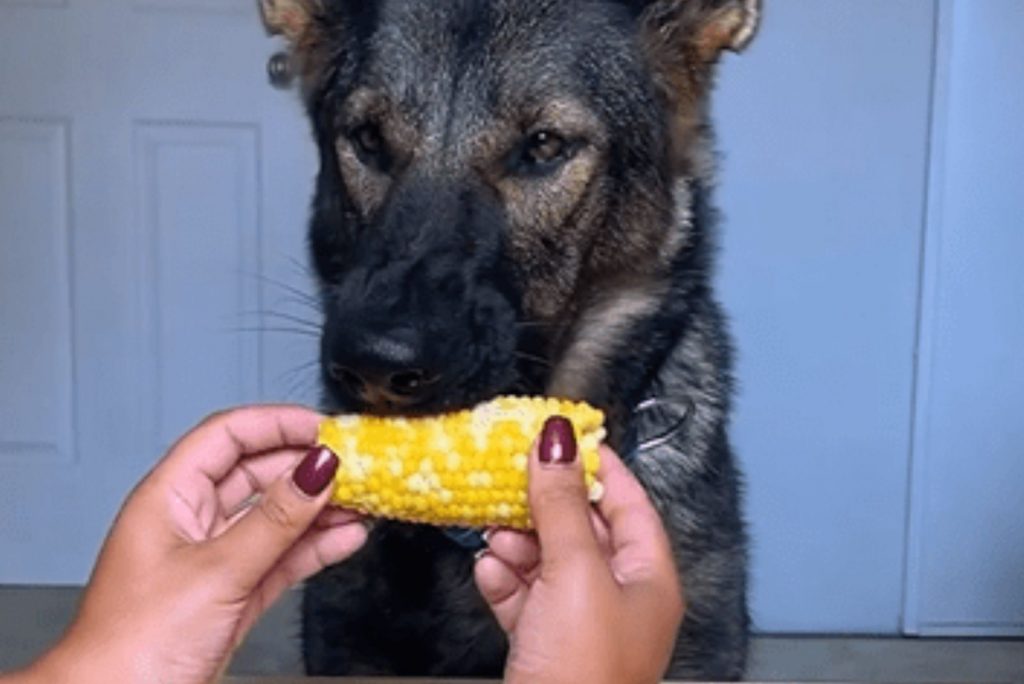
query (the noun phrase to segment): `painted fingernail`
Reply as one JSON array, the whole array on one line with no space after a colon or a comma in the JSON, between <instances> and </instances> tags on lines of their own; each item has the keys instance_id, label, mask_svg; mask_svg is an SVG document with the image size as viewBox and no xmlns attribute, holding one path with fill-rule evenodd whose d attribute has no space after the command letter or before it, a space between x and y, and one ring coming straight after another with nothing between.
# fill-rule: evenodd
<instances>
[{"instance_id":1,"label":"painted fingernail","mask_svg":"<svg viewBox=\"0 0 1024 684\"><path fill-rule=\"evenodd\" d=\"M577 447L572 424L567 418L560 416L552 416L545 421L542 431L538 451L539 461L545 464L569 464L575 461L577 454Z\"/></svg>"},{"instance_id":2,"label":"painted fingernail","mask_svg":"<svg viewBox=\"0 0 1024 684\"><path fill-rule=\"evenodd\" d=\"M316 446L309 451L295 470L293 474L293 480L297 487L307 496L314 497L320 494L333 479L339 464L339 459L328 447Z\"/></svg>"}]
</instances>

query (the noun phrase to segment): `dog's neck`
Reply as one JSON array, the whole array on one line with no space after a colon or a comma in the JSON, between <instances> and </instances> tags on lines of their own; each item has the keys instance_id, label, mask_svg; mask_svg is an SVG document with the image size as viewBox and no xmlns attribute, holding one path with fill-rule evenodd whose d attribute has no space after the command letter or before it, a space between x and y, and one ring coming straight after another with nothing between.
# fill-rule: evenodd
<instances>
[{"instance_id":1,"label":"dog's neck","mask_svg":"<svg viewBox=\"0 0 1024 684\"><path fill-rule=\"evenodd\" d=\"M624 450L658 436L665 426L687 411L685 402L680 403L660 378L666 365L692 324L694 302L702 303L710 298L709 279L714 216L709 204L709 192L705 183L692 178L678 180L675 194L676 206L674 231L669 240L676 245L666 279L656 284L645 283L633 289L617 287L600 294L582 315L566 352L551 374L546 390L551 394L586 400L604 408L608 415L609 441L616 449Z\"/></svg>"}]
</instances>

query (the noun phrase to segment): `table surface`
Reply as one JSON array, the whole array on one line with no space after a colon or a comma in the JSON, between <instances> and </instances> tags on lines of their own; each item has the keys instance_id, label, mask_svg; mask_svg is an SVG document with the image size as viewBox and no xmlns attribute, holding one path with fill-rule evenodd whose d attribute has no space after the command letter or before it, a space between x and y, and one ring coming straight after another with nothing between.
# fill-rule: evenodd
<instances>
[{"instance_id":1,"label":"table surface","mask_svg":"<svg viewBox=\"0 0 1024 684\"><path fill-rule=\"evenodd\" d=\"M362 677L348 678L318 677L248 677L237 676L224 679L224 684L365 684L500 684L499 680L473 680L461 679L455 680L412 678L366 678Z\"/></svg>"},{"instance_id":2,"label":"table surface","mask_svg":"<svg viewBox=\"0 0 1024 684\"><path fill-rule=\"evenodd\" d=\"M224 678L223 684L379 684L501 684L499 680L442 679L422 678L371 678L357 677L353 678L315 677L256 677L235 676Z\"/></svg>"},{"instance_id":3,"label":"table surface","mask_svg":"<svg viewBox=\"0 0 1024 684\"><path fill-rule=\"evenodd\" d=\"M224 684L365 684L501 684L499 680L461 679L404 678L328 678L312 677L308 678L296 677L246 677L237 676L225 678ZM790 682L790 684L800 684L797 682ZM662 684L673 684L667 681ZM756 684L749 681L747 684ZM690 682L686 684L696 684Z\"/></svg>"}]
</instances>

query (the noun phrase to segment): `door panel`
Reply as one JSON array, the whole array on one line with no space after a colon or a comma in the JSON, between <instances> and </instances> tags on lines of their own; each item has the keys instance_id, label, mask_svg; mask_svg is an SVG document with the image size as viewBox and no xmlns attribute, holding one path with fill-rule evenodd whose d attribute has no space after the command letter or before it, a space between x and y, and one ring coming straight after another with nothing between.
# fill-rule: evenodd
<instances>
[{"instance_id":1,"label":"door panel","mask_svg":"<svg viewBox=\"0 0 1024 684\"><path fill-rule=\"evenodd\" d=\"M720 290L736 336L738 393L732 437L747 474L747 512L752 538L752 611L755 628L767 631L893 633L899 631L920 243L923 219L934 7L928 0L818 1L772 0L765 3L764 24L748 52L724 62L715 110L723 155L719 200L724 213Z\"/></svg>"},{"instance_id":2,"label":"door panel","mask_svg":"<svg viewBox=\"0 0 1024 684\"><path fill-rule=\"evenodd\" d=\"M265 61L279 46L264 35L254 3L247 1L73 0L59 3L0 2L0 226L5 246L0 258L0 582L79 583L85 580L101 538L124 496L173 439L211 410L243 402L286 399L314 403L315 316L308 306L311 279L302 267L307 206L316 162L296 94L268 87Z\"/></svg>"},{"instance_id":3,"label":"door panel","mask_svg":"<svg viewBox=\"0 0 1024 684\"><path fill-rule=\"evenodd\" d=\"M1024 149L1019 122L1024 121L1024 48L1019 36L1024 28L1024 4L1013 0L942 2L941 41L924 290L914 463L914 479L905 627L909 632L930 635L977 634L987 635L1024 634L1024 517L1021 512L1024 471L1024 283L1019 259L1024 252L1024 197L1020 180Z\"/></svg>"},{"instance_id":4,"label":"door panel","mask_svg":"<svg viewBox=\"0 0 1024 684\"><path fill-rule=\"evenodd\" d=\"M53 467L71 463L74 459L72 382L72 298L69 247L67 122L0 119L0 225L13 227L4 232L4 248L0 250L0 423L5 428L0 438L0 461L13 468L15 464L46 463Z\"/></svg>"},{"instance_id":5,"label":"door panel","mask_svg":"<svg viewBox=\"0 0 1024 684\"><path fill-rule=\"evenodd\" d=\"M140 210L138 225L145 267L139 288L144 297L145 327L150 333L154 407L154 451L164 450L195 422L197 412L206 413L259 397L259 289L255 280L259 267L260 239L257 212L257 139L255 127L145 123L135 128Z\"/></svg>"}]
</instances>

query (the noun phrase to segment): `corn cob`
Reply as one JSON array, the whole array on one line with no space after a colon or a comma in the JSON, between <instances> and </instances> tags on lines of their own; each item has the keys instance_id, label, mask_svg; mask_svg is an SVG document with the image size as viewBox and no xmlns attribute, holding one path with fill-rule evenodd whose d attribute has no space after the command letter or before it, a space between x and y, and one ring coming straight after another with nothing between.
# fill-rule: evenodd
<instances>
[{"instance_id":1,"label":"corn cob","mask_svg":"<svg viewBox=\"0 0 1024 684\"><path fill-rule=\"evenodd\" d=\"M550 398L504 396L463 411L425 418L388 418L353 415L332 416L320 424L319 442L331 448L341 460L334 481L333 503L371 515L427 524L478 527L497 525L522 529L532 528L527 501L527 460L529 451L545 420L551 415L563 415L572 421L591 501L600 499L602 488L595 475L599 464L598 447L605 435L602 412L586 404Z\"/></svg>"}]
</instances>

